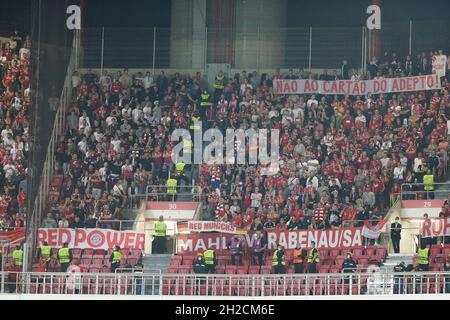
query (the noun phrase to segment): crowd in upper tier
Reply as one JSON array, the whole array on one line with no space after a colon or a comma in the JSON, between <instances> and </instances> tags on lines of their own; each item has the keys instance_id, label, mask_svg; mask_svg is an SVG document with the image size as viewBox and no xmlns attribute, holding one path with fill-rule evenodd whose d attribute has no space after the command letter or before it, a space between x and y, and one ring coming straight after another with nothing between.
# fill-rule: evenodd
<instances>
[{"instance_id":1,"label":"crowd in upper tier","mask_svg":"<svg viewBox=\"0 0 450 320\"><path fill-rule=\"evenodd\" d=\"M195 76L177 74L168 77L162 70L157 77L148 73L130 74L127 69L99 74L89 69L83 73L75 72L72 77L73 100L66 118L66 130L55 150L59 173L65 176L59 200L54 203L43 222L43 227L112 227L108 220L120 219L121 208L131 196L145 193L148 185L165 185L170 173L175 174L170 135L175 128L190 128L195 111L203 115L204 126L224 131L228 128L280 129L280 171L274 176L259 175L260 165L200 165L198 169L186 172L206 196L204 219L226 221L245 229L280 229L335 228L362 224L364 220L379 220L400 192L402 184L422 183L424 174L433 174L435 182L445 178L447 161L450 123L450 85L447 77L442 78L442 90L359 96L278 95L273 92L273 80L282 78L349 79L365 79L430 74L432 57L437 51L401 59L394 53L385 53L379 61L373 58L363 76L343 63L339 71L316 74L290 70L284 74L278 69L271 75L244 71L223 80L223 89L214 89L198 71ZM23 226L26 212L26 160L28 149L29 67L31 43L28 36L22 39L16 32L7 43L2 43L0 49L0 132L0 228ZM200 107L201 94L208 88L214 100L204 113ZM415 197L426 197L419 187L411 186Z\"/></svg>"},{"instance_id":2,"label":"crowd in upper tier","mask_svg":"<svg viewBox=\"0 0 450 320\"><path fill-rule=\"evenodd\" d=\"M16 30L7 42L0 43L0 165L0 230L9 230L19 227L23 227L26 219L27 159L29 151L29 116L30 102L29 73L31 41L29 36L21 37Z\"/></svg>"}]
</instances>

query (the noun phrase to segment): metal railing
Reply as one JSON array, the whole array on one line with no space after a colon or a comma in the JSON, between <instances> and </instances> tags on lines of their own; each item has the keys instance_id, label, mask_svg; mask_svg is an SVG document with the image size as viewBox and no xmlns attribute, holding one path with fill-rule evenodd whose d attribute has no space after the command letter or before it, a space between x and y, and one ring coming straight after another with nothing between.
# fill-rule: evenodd
<instances>
[{"instance_id":1,"label":"metal railing","mask_svg":"<svg viewBox=\"0 0 450 320\"><path fill-rule=\"evenodd\" d=\"M134 220L102 220L100 219L96 221L96 228L105 229L111 229L120 231L129 230L134 230L136 222L138 221Z\"/></svg>"},{"instance_id":2,"label":"metal railing","mask_svg":"<svg viewBox=\"0 0 450 320\"><path fill-rule=\"evenodd\" d=\"M448 195L450 194L450 182L445 182L437 183L437 182L433 184L435 190L425 190L423 183L403 183L401 186L401 200L421 200L444 199L448 199Z\"/></svg>"},{"instance_id":3,"label":"metal railing","mask_svg":"<svg viewBox=\"0 0 450 320\"><path fill-rule=\"evenodd\" d=\"M100 294L113 295L152 295L175 296L185 295L192 296L239 296L246 297L279 296L313 296L336 295L375 295L398 294L405 295L450 293L450 272L372 273L305 274L261 275L205 275L183 274L165 274L142 272L128 272L114 274L108 273L29 273L1 272L0 277L1 281L0 293L33 294L81 294L96 295Z\"/></svg>"},{"instance_id":4,"label":"metal railing","mask_svg":"<svg viewBox=\"0 0 450 320\"><path fill-rule=\"evenodd\" d=\"M202 195L202 191L200 187L195 185L177 186L176 189L176 193L172 194L167 192L167 186L161 185L148 185L146 189L146 201L201 201Z\"/></svg>"},{"instance_id":5,"label":"metal railing","mask_svg":"<svg viewBox=\"0 0 450 320\"><path fill-rule=\"evenodd\" d=\"M318 68L339 68L342 59L347 59L352 67L363 69L372 58L371 33L364 27L319 27L275 28L261 25L256 27L212 28L204 26L194 29L177 27L167 28L84 28L79 65L85 68L145 68L151 70L154 77L158 72L157 68L176 68L182 70L193 69L206 72L208 64L229 64L234 69L259 70L281 68L299 68L307 71ZM407 21L394 23L384 23L381 32L382 51L396 52L399 57L410 55L414 58L418 53L441 49L445 51L450 49L447 40L449 35L450 25L449 21ZM233 34L231 38L216 36L219 34ZM345 46L350 42L353 46Z\"/></svg>"}]
</instances>

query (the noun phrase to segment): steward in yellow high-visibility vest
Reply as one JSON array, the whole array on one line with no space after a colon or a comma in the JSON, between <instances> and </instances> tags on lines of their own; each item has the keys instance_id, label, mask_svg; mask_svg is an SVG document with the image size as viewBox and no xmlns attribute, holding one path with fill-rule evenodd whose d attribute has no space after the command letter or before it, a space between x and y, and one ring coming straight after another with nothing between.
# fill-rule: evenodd
<instances>
[{"instance_id":1,"label":"steward in yellow high-visibility vest","mask_svg":"<svg viewBox=\"0 0 450 320\"><path fill-rule=\"evenodd\" d=\"M20 245L19 244L13 252L12 255L14 266L18 267L22 267L23 263L23 251Z\"/></svg>"},{"instance_id":2,"label":"steward in yellow high-visibility vest","mask_svg":"<svg viewBox=\"0 0 450 320\"><path fill-rule=\"evenodd\" d=\"M120 251L120 247L119 246L115 246L114 250L111 255L110 257L111 267L111 273L113 273L115 272L117 268L119 268L122 257L122 255Z\"/></svg>"},{"instance_id":3,"label":"steward in yellow high-visibility vest","mask_svg":"<svg viewBox=\"0 0 450 320\"><path fill-rule=\"evenodd\" d=\"M201 127L200 126L195 124L197 122L201 122L201 118L197 116L192 116L191 119L190 125L189 129L192 130L199 130Z\"/></svg>"},{"instance_id":4,"label":"steward in yellow high-visibility vest","mask_svg":"<svg viewBox=\"0 0 450 320\"><path fill-rule=\"evenodd\" d=\"M203 254L206 266L207 266L209 272L211 273L215 273L216 260L216 256L215 251L211 248L213 247L209 247L207 251L206 249Z\"/></svg>"},{"instance_id":5,"label":"steward in yellow high-visibility vest","mask_svg":"<svg viewBox=\"0 0 450 320\"><path fill-rule=\"evenodd\" d=\"M41 247L40 250L40 258L44 260L47 263L49 263L51 259L51 248L46 241L45 241Z\"/></svg>"},{"instance_id":6,"label":"steward in yellow high-visibility vest","mask_svg":"<svg viewBox=\"0 0 450 320\"><path fill-rule=\"evenodd\" d=\"M153 253L165 253L166 239L167 224L164 222L163 216L160 216L158 221L155 224L155 233L153 245Z\"/></svg>"},{"instance_id":7,"label":"steward in yellow high-visibility vest","mask_svg":"<svg viewBox=\"0 0 450 320\"><path fill-rule=\"evenodd\" d=\"M272 265L275 274L281 274L285 273L285 254L283 249L282 246L279 245L277 249L274 251L272 259Z\"/></svg>"},{"instance_id":8,"label":"steward in yellow high-visibility vest","mask_svg":"<svg viewBox=\"0 0 450 320\"><path fill-rule=\"evenodd\" d=\"M429 271L429 247L428 249L424 243L418 250L418 267L419 271Z\"/></svg>"},{"instance_id":9,"label":"steward in yellow high-visibility vest","mask_svg":"<svg viewBox=\"0 0 450 320\"><path fill-rule=\"evenodd\" d=\"M430 168L427 172L427 174L423 176L423 180L424 190L427 191L427 199L434 199L434 176L431 171Z\"/></svg>"},{"instance_id":10,"label":"steward in yellow high-visibility vest","mask_svg":"<svg viewBox=\"0 0 450 320\"><path fill-rule=\"evenodd\" d=\"M214 89L219 90L223 90L224 88L224 81L225 77L223 73L220 71L218 75L216 75L214 85L213 84Z\"/></svg>"},{"instance_id":11,"label":"steward in yellow high-visibility vest","mask_svg":"<svg viewBox=\"0 0 450 320\"><path fill-rule=\"evenodd\" d=\"M206 91L204 91L203 94L201 94L200 106L205 107L207 107L211 105L212 104L210 100L211 95Z\"/></svg>"},{"instance_id":12,"label":"steward in yellow high-visibility vest","mask_svg":"<svg viewBox=\"0 0 450 320\"><path fill-rule=\"evenodd\" d=\"M183 163L179 162L181 163L176 163L175 168L175 174L176 176L180 176L183 175L185 166L185 163Z\"/></svg>"},{"instance_id":13,"label":"steward in yellow high-visibility vest","mask_svg":"<svg viewBox=\"0 0 450 320\"><path fill-rule=\"evenodd\" d=\"M59 263L61 266L61 270L62 272L66 272L68 267L69 267L72 257L70 249L68 247L68 243L64 243L62 247L58 250L58 259Z\"/></svg>"},{"instance_id":14,"label":"steward in yellow high-visibility vest","mask_svg":"<svg viewBox=\"0 0 450 320\"><path fill-rule=\"evenodd\" d=\"M206 114L207 110L212 104L211 99L211 95L206 90L201 94L200 99L200 110L201 118L204 120L206 120Z\"/></svg>"},{"instance_id":15,"label":"steward in yellow high-visibility vest","mask_svg":"<svg viewBox=\"0 0 450 320\"><path fill-rule=\"evenodd\" d=\"M309 265L309 273L317 273L317 271L316 264L320 262L320 258L318 249L315 247L315 243L316 242L312 241L312 248L309 253L307 261Z\"/></svg>"},{"instance_id":16,"label":"steward in yellow high-visibility vest","mask_svg":"<svg viewBox=\"0 0 450 320\"><path fill-rule=\"evenodd\" d=\"M177 189L176 191L177 185L177 180L173 178L171 178L167 180L166 185L167 189L166 193L170 195L175 194L177 193Z\"/></svg>"}]
</instances>

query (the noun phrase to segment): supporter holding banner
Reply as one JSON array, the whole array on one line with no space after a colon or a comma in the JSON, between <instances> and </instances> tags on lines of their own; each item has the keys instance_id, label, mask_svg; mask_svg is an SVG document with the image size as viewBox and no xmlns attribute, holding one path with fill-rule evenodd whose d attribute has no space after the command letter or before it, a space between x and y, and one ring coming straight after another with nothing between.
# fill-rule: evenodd
<instances>
[{"instance_id":1,"label":"supporter holding banner","mask_svg":"<svg viewBox=\"0 0 450 320\"><path fill-rule=\"evenodd\" d=\"M386 78L370 80L360 80L356 81L346 80L326 81L306 79L291 80L285 79L274 80L274 93L279 94L315 94L338 95L366 95L370 93L376 94L385 93L404 92L415 91L434 90L441 89L440 77L436 74L432 75L427 75L411 77L393 78Z\"/></svg>"},{"instance_id":2,"label":"supporter holding banner","mask_svg":"<svg viewBox=\"0 0 450 320\"><path fill-rule=\"evenodd\" d=\"M422 225L422 229L421 234L422 238L438 237L443 236L450 236L450 216L449 218L433 220L429 219L425 220Z\"/></svg>"},{"instance_id":3,"label":"supporter holding banner","mask_svg":"<svg viewBox=\"0 0 450 320\"><path fill-rule=\"evenodd\" d=\"M47 228L42 228L38 230L37 245L39 247L47 240L49 247L57 248L62 247L63 243L67 242L69 244L69 248L83 248L103 249L107 250L117 245L121 248L126 249L133 249L144 250L145 238L145 234L143 233L132 231L118 231L106 229L89 229Z\"/></svg>"},{"instance_id":4,"label":"supporter holding banner","mask_svg":"<svg viewBox=\"0 0 450 320\"><path fill-rule=\"evenodd\" d=\"M432 72L436 74L440 77L445 77L446 73L447 61L447 56L445 55L434 55L432 58Z\"/></svg>"},{"instance_id":5,"label":"supporter holding banner","mask_svg":"<svg viewBox=\"0 0 450 320\"><path fill-rule=\"evenodd\" d=\"M387 220L380 220L377 225L373 226L370 221L365 221L362 230L362 235L367 238L370 239L378 239L382 231L385 224L386 224Z\"/></svg>"}]
</instances>

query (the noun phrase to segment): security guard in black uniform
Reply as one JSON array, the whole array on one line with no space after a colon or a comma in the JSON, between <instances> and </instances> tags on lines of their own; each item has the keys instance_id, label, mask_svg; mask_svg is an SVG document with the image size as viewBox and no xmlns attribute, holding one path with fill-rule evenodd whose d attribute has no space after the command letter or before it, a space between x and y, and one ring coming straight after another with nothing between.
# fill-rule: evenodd
<instances>
[{"instance_id":1,"label":"security guard in black uniform","mask_svg":"<svg viewBox=\"0 0 450 320\"><path fill-rule=\"evenodd\" d=\"M357 269L357 265L353 258L352 257L352 253L348 253L346 258L343 263L342 266L343 273L355 273ZM344 279L344 283L347 284L349 284L351 278L353 277L349 276L346 276Z\"/></svg>"},{"instance_id":2,"label":"security guard in black uniform","mask_svg":"<svg viewBox=\"0 0 450 320\"><path fill-rule=\"evenodd\" d=\"M206 274L210 271L206 263L204 258L203 253L198 253L197 256L193 262L193 270L195 274ZM200 285L206 283L206 280L204 276L196 276L196 285Z\"/></svg>"}]
</instances>

